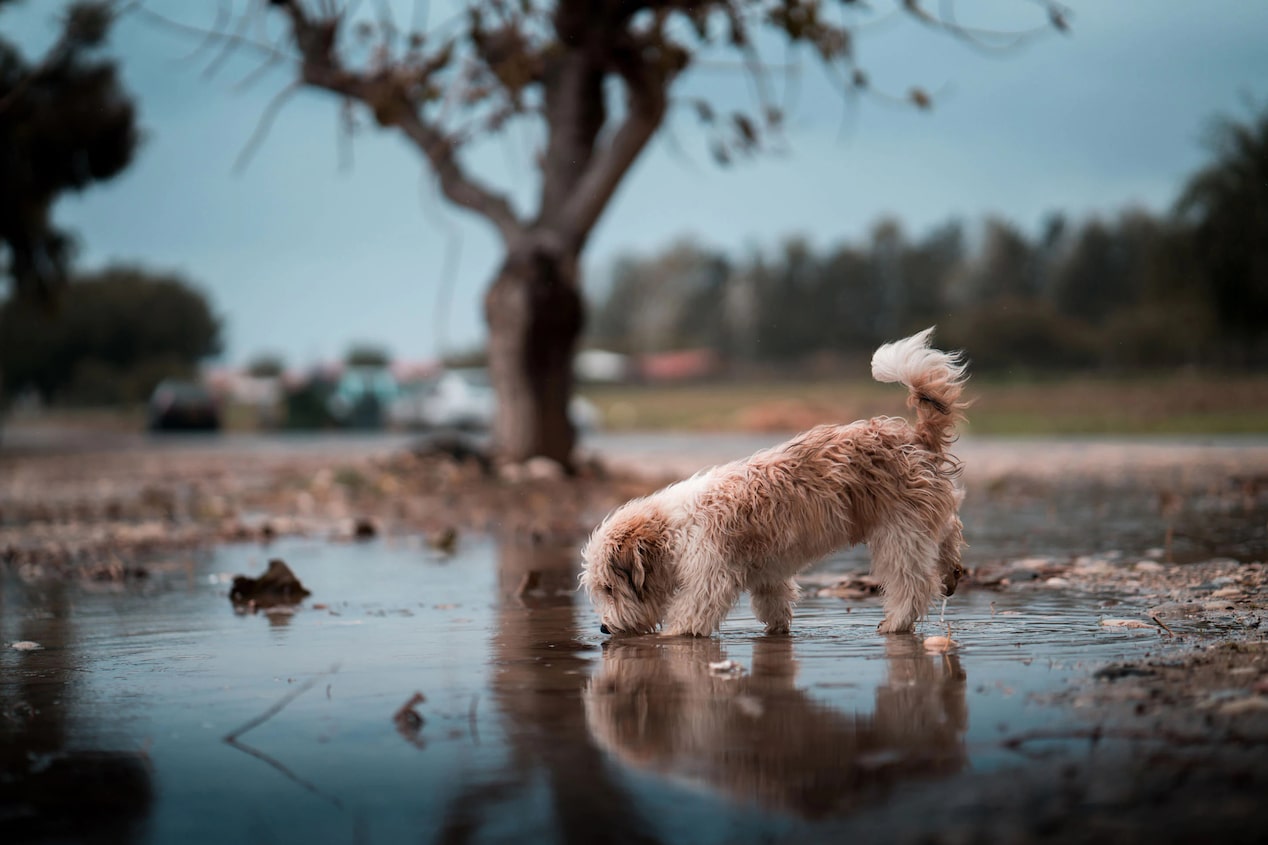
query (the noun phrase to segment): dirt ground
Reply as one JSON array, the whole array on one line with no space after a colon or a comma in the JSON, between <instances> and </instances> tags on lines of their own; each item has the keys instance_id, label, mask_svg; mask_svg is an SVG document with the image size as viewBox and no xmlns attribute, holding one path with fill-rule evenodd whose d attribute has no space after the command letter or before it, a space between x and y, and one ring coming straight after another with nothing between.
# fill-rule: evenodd
<instances>
[{"instance_id":1,"label":"dirt ground","mask_svg":"<svg viewBox=\"0 0 1268 845\"><path fill-rule=\"evenodd\" d=\"M1069 791L1053 797L1054 820L1000 833L1018 841L1099 839L1137 820L1175 818L1167 842L1201 834L1202 819L1170 802L1179 794L1203 795L1227 832L1246 819L1263 820L1262 797L1268 778L1268 440L1111 441L970 439L957 450L965 463L968 591L1070 591L1105 609L1103 625L1156 639L1157 647L1139 661L1103 667L1055 697L1086 717L1087 730L1017 737L1017 753L1039 755L1050 741L1123 744L1133 750L1109 771L1073 765ZM564 478L559 467L543 460L494 470L456 441L358 450L293 450L188 442L159 449L136 443L115 448L31 448L0 451L0 564L24 578L144 579L146 556L176 548L298 535L348 542L371 535L422 534L440 552L476 532L527 544L579 542L610 507L710 462L732 456L704 437L658 456L616 449L584 462L578 478ZM812 588L847 597L876 588L864 575L807 578ZM1106 778L1123 778L1118 802L1105 803ZM1116 616L1114 607L1125 602L1148 610ZM1086 824L1073 829L1062 813L1082 813ZM979 825L963 832L970 841L990 832Z\"/></svg>"}]
</instances>

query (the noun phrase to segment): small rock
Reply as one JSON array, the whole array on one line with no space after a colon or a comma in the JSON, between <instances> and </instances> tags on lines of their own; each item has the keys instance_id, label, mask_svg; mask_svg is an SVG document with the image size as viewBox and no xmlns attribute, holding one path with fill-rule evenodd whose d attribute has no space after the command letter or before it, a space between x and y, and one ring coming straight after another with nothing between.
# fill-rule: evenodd
<instances>
[{"instance_id":1,"label":"small rock","mask_svg":"<svg viewBox=\"0 0 1268 845\"><path fill-rule=\"evenodd\" d=\"M544 456L536 456L523 463L524 475L530 480L537 481L555 481L563 479L566 475L566 471L562 464L555 460Z\"/></svg>"},{"instance_id":2,"label":"small rock","mask_svg":"<svg viewBox=\"0 0 1268 845\"><path fill-rule=\"evenodd\" d=\"M1070 586L1070 581L1067 579L1059 577L1052 577L1043 582L1045 587L1062 588Z\"/></svg>"},{"instance_id":3,"label":"small rock","mask_svg":"<svg viewBox=\"0 0 1268 845\"><path fill-rule=\"evenodd\" d=\"M457 530L452 526L447 526L427 536L427 544L433 549L447 555L453 553L456 547L458 536Z\"/></svg>"},{"instance_id":4,"label":"small rock","mask_svg":"<svg viewBox=\"0 0 1268 845\"><path fill-rule=\"evenodd\" d=\"M1105 667L1094 672L1093 677L1099 680L1116 680L1126 677L1148 677L1156 674L1155 670L1137 666L1116 664Z\"/></svg>"},{"instance_id":5,"label":"small rock","mask_svg":"<svg viewBox=\"0 0 1268 845\"><path fill-rule=\"evenodd\" d=\"M1268 699L1256 696L1254 697L1242 698L1227 702L1219 707L1218 711L1221 715L1234 716L1250 713L1268 711Z\"/></svg>"},{"instance_id":6,"label":"small rock","mask_svg":"<svg viewBox=\"0 0 1268 845\"><path fill-rule=\"evenodd\" d=\"M230 600L236 604L252 603L256 606L265 607L280 604L295 604L312 594L302 584L285 562L280 559L271 559L264 575L258 578L252 578L240 575L235 577L230 592Z\"/></svg>"},{"instance_id":7,"label":"small rock","mask_svg":"<svg viewBox=\"0 0 1268 845\"><path fill-rule=\"evenodd\" d=\"M1151 560L1141 560L1135 564L1134 569L1140 572L1158 572L1164 570L1165 567L1161 564Z\"/></svg>"},{"instance_id":8,"label":"small rock","mask_svg":"<svg viewBox=\"0 0 1268 845\"><path fill-rule=\"evenodd\" d=\"M923 642L923 647L928 651L938 653L945 652L957 646L959 644L947 636L936 635L925 638Z\"/></svg>"},{"instance_id":9,"label":"small rock","mask_svg":"<svg viewBox=\"0 0 1268 845\"><path fill-rule=\"evenodd\" d=\"M29 651L42 650L43 646L37 642L31 641L19 641L11 644L11 648L17 651Z\"/></svg>"},{"instance_id":10,"label":"small rock","mask_svg":"<svg viewBox=\"0 0 1268 845\"><path fill-rule=\"evenodd\" d=\"M378 529L374 521L367 517L359 517L355 521L353 526L352 535L354 539L361 540L371 539L378 535Z\"/></svg>"}]
</instances>

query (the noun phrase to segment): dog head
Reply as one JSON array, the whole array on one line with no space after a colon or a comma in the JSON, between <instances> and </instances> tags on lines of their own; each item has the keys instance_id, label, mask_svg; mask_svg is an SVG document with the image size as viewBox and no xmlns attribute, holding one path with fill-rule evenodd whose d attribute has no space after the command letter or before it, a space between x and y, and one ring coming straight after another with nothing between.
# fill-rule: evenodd
<instances>
[{"instance_id":1,"label":"dog head","mask_svg":"<svg viewBox=\"0 0 1268 845\"><path fill-rule=\"evenodd\" d=\"M671 533L666 519L643 502L635 502L616 512L600 526L583 549L584 567L581 578L595 606L605 633L650 633L658 626L673 588L673 580L669 560Z\"/></svg>"}]
</instances>

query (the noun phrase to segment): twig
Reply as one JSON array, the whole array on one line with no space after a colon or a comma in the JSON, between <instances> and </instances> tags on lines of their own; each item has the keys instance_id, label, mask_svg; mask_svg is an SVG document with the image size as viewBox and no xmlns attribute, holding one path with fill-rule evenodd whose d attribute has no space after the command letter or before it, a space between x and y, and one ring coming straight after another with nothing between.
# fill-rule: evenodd
<instances>
[{"instance_id":1,"label":"twig","mask_svg":"<svg viewBox=\"0 0 1268 845\"><path fill-rule=\"evenodd\" d=\"M224 741L232 744L242 735L248 732L274 716L287 706L290 702L310 689L320 680L324 677L335 674L339 668L339 664L334 664L329 671L315 676L306 681L297 688L290 691L260 715L250 720L224 737Z\"/></svg>"},{"instance_id":2,"label":"twig","mask_svg":"<svg viewBox=\"0 0 1268 845\"><path fill-rule=\"evenodd\" d=\"M344 809L342 802L338 797L328 794L311 782L301 777L275 758L251 746L233 739L226 737L225 743L266 763L303 788L328 801L340 809Z\"/></svg>"},{"instance_id":3,"label":"twig","mask_svg":"<svg viewBox=\"0 0 1268 845\"><path fill-rule=\"evenodd\" d=\"M1156 615L1151 614L1150 618L1171 636L1175 636L1175 633Z\"/></svg>"},{"instance_id":4,"label":"twig","mask_svg":"<svg viewBox=\"0 0 1268 845\"><path fill-rule=\"evenodd\" d=\"M233 173L242 173L250 159L266 137L277 115L288 99L302 87L302 82L292 82L275 95L267 105L250 137L238 155L233 166Z\"/></svg>"},{"instance_id":5,"label":"twig","mask_svg":"<svg viewBox=\"0 0 1268 845\"><path fill-rule=\"evenodd\" d=\"M313 677L285 695L263 713L247 722L222 738L225 743L266 763L303 788L328 801L342 810L344 808L340 799L325 792L311 782L301 777L275 758L243 742L239 742L239 737L275 716L292 701L310 689L324 677L332 675L338 671L340 665L334 664L328 671Z\"/></svg>"}]
</instances>

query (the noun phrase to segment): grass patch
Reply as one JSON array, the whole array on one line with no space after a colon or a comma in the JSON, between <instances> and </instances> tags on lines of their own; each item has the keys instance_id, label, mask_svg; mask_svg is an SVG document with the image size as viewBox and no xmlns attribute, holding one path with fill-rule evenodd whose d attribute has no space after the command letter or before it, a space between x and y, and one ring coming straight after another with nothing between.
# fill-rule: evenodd
<instances>
[{"instance_id":1,"label":"grass patch","mask_svg":"<svg viewBox=\"0 0 1268 845\"><path fill-rule=\"evenodd\" d=\"M1005 435L1082 434L1268 434L1268 376L1183 373L1171 376L1112 377L1072 376L1034 381L972 379L966 394L974 403L968 412L971 433ZM901 389L863 380L791 381L732 384L602 386L581 391L603 411L605 427L612 430L669 430L783 431L803 429L822 422L846 422L879 414L907 414Z\"/></svg>"}]
</instances>

